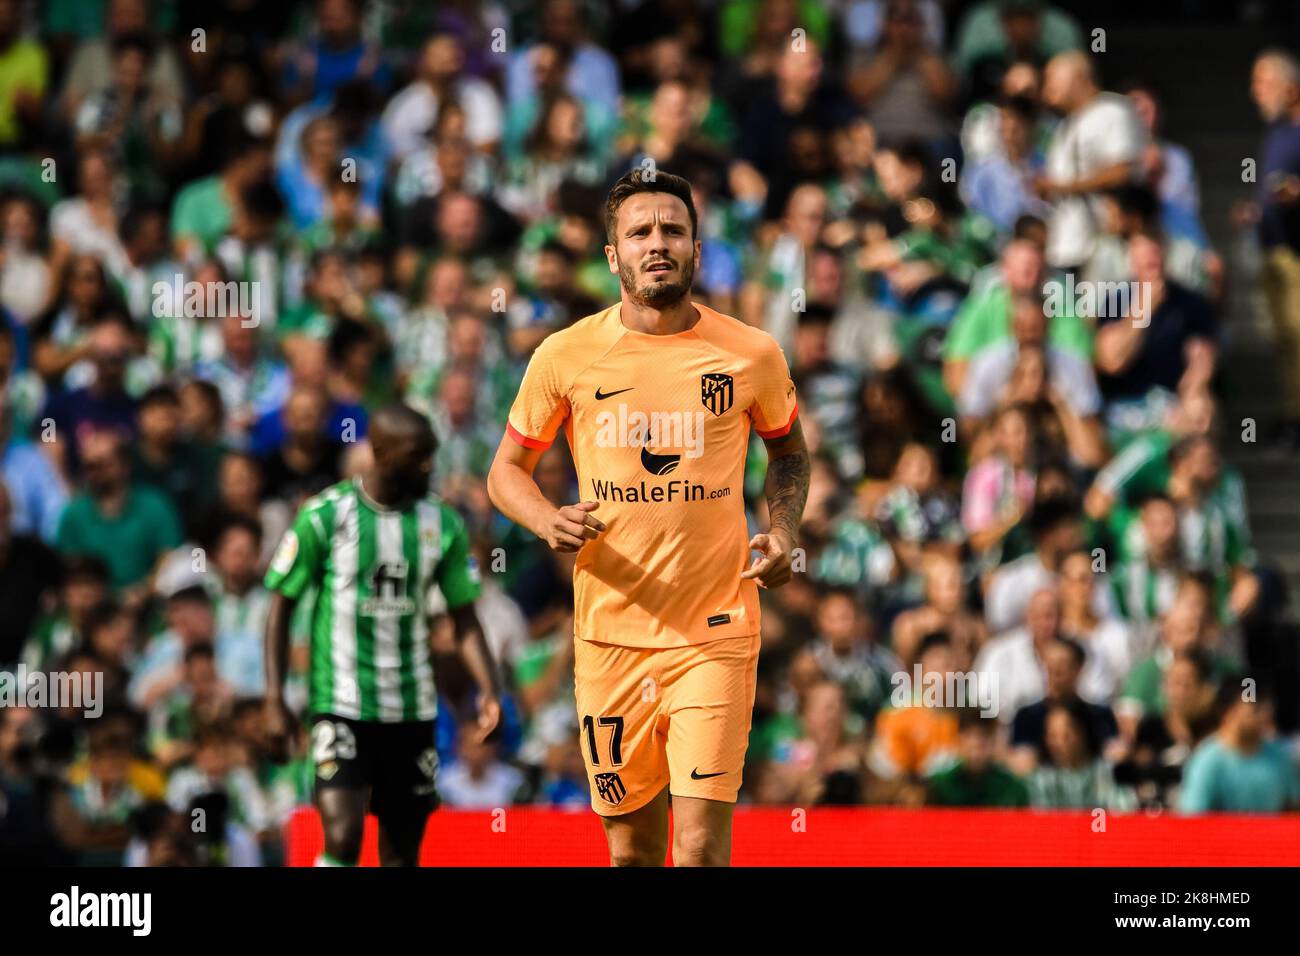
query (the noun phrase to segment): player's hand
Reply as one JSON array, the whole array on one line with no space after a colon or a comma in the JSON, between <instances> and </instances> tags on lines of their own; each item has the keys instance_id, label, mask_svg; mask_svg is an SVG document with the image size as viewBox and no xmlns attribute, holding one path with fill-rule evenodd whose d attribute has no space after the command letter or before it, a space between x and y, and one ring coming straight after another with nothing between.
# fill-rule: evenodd
<instances>
[{"instance_id":1,"label":"player's hand","mask_svg":"<svg viewBox=\"0 0 1300 956\"><path fill-rule=\"evenodd\" d=\"M287 762L289 755L289 712L282 698L268 696L263 705L263 731L266 747L273 761L279 763Z\"/></svg>"},{"instance_id":2,"label":"player's hand","mask_svg":"<svg viewBox=\"0 0 1300 956\"><path fill-rule=\"evenodd\" d=\"M742 579L757 579L758 586L766 588L776 588L786 583L791 579L792 573L791 564L793 555L794 545L786 536L778 532L756 534L749 543L751 549L760 552L761 557L756 557L750 567L740 575Z\"/></svg>"},{"instance_id":3,"label":"player's hand","mask_svg":"<svg viewBox=\"0 0 1300 956\"><path fill-rule=\"evenodd\" d=\"M606 529L605 525L591 514L600 504L594 500L561 507L554 512L542 536L552 550L562 552L574 552L580 549L587 541L595 538Z\"/></svg>"},{"instance_id":4,"label":"player's hand","mask_svg":"<svg viewBox=\"0 0 1300 956\"><path fill-rule=\"evenodd\" d=\"M501 715L501 708L499 699L494 695L481 694L479 700L477 708L478 713L476 741L480 743L486 740L499 724Z\"/></svg>"}]
</instances>

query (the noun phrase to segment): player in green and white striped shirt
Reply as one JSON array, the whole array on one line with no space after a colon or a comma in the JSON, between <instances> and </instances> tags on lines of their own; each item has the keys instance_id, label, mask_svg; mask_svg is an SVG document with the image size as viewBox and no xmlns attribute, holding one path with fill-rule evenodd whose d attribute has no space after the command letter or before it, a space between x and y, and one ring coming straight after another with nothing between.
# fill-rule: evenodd
<instances>
[{"instance_id":1,"label":"player in green and white striped shirt","mask_svg":"<svg viewBox=\"0 0 1300 956\"><path fill-rule=\"evenodd\" d=\"M479 687L479 736L484 737L494 729L500 714L495 670L473 607L481 586L463 521L453 509L427 494L437 440L427 419L406 405L391 405L374 414L368 431L374 463L359 477L337 483L305 502L274 556L264 582L274 593L268 616L266 650L268 736L281 748L289 728L283 693L294 604L312 584L320 589L312 614L309 699L316 802L324 823L327 862L349 866L358 860L368 793L380 826L381 855L385 863L415 864L427 814L437 806L435 779L437 760L432 723L436 710L428 615L430 590L436 585L447 603L466 665Z\"/></svg>"}]
</instances>

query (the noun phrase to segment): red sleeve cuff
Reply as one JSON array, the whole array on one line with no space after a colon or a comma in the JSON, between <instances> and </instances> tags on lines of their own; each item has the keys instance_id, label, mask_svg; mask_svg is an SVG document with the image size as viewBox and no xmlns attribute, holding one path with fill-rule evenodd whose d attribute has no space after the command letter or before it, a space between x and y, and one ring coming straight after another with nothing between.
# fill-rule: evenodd
<instances>
[{"instance_id":1,"label":"red sleeve cuff","mask_svg":"<svg viewBox=\"0 0 1300 956\"><path fill-rule=\"evenodd\" d=\"M798 411L798 406L796 401L789 418L785 425L769 431L765 431L757 428L755 430L759 437L766 440L783 437L790 432L797 417Z\"/></svg>"},{"instance_id":2,"label":"red sleeve cuff","mask_svg":"<svg viewBox=\"0 0 1300 956\"><path fill-rule=\"evenodd\" d=\"M545 441L529 437L523 434L516 429L509 423L506 424L506 434L517 443L526 448L537 450L547 450L554 441Z\"/></svg>"}]
</instances>

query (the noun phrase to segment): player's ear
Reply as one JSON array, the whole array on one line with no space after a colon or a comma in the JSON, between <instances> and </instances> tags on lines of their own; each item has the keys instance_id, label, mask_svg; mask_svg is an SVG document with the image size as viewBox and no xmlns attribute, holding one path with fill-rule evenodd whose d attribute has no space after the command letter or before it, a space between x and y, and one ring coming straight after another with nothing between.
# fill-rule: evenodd
<instances>
[{"instance_id":1,"label":"player's ear","mask_svg":"<svg viewBox=\"0 0 1300 956\"><path fill-rule=\"evenodd\" d=\"M617 258L617 254L615 246L607 243L604 248L608 263L609 271L613 274L619 274L619 269Z\"/></svg>"}]
</instances>

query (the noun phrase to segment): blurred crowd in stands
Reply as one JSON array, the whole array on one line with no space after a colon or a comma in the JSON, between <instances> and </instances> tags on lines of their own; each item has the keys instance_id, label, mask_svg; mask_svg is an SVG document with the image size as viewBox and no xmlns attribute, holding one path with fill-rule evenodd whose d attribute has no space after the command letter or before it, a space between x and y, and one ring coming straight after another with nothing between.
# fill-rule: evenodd
<instances>
[{"instance_id":1,"label":"blurred crowd in stands","mask_svg":"<svg viewBox=\"0 0 1300 956\"><path fill-rule=\"evenodd\" d=\"M365 467L367 413L398 397L429 414L439 439L434 490L466 517L486 584L478 610L508 686L502 730L483 744L457 726L474 708L445 617L435 627L441 796L448 807L588 806L572 691L572 555L556 554L492 510L483 482L529 354L547 335L618 300L600 216L607 186L630 168L654 166L691 180L702 248L696 298L775 335L787 354L815 464L801 541L807 562L792 584L764 596L763 643L743 802L1276 812L1299 807L1294 660L1281 577L1253 552L1245 482L1224 455L1241 436L1222 414L1226 266L1206 235L1194 155L1167 136L1161 77L1109 76L1076 15L1041 0L441 0L45 0L0 0L0 670L102 678L102 714L0 701L0 856L88 864L276 864L286 817L311 799L305 736L290 764L270 761L260 731L266 564L302 500ZM1250 221L1262 248L1286 391L1278 444L1300 448L1300 69L1281 49L1262 52L1248 83L1268 129ZM562 441L542 458L537 481L557 504L579 498ZM746 473L751 522L762 527L763 444L755 439ZM292 693L302 707L309 599L294 626ZM991 689L987 701L925 698L934 686Z\"/></svg>"}]
</instances>

